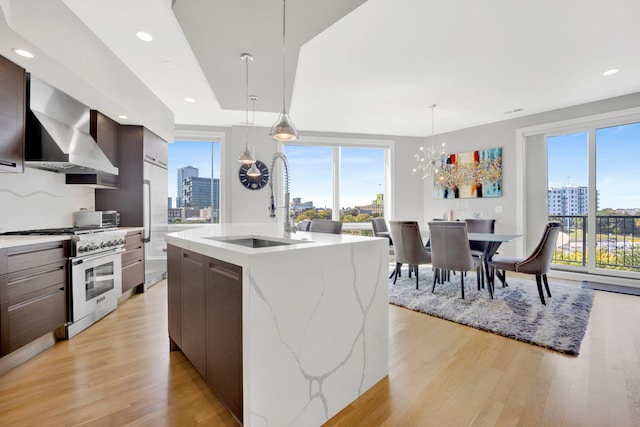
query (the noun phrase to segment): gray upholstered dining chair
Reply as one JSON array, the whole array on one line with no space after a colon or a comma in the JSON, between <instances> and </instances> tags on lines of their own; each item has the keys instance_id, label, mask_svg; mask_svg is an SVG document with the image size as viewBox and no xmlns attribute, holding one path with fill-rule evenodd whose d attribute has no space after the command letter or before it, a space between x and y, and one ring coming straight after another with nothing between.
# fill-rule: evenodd
<instances>
[{"instance_id":1,"label":"gray upholstered dining chair","mask_svg":"<svg viewBox=\"0 0 640 427\"><path fill-rule=\"evenodd\" d=\"M323 219L312 219L309 229L310 232L318 232L325 233L340 234L342 229L342 223L338 221L327 220Z\"/></svg>"},{"instance_id":2,"label":"gray upholstered dining chair","mask_svg":"<svg viewBox=\"0 0 640 427\"><path fill-rule=\"evenodd\" d=\"M479 218L477 219L466 219L464 220L467 226L467 233L484 233L495 234L495 219ZM479 258L482 264L483 269L486 268L484 256L490 246L491 242L470 241L470 247L473 256ZM483 274L481 278L481 284L484 288L484 279L485 275Z\"/></svg>"},{"instance_id":3,"label":"gray upholstered dining chair","mask_svg":"<svg viewBox=\"0 0 640 427\"><path fill-rule=\"evenodd\" d=\"M372 218L371 222L372 226L373 234L376 237L387 237L389 240L389 244L392 245L393 243L386 222L384 218Z\"/></svg>"},{"instance_id":4,"label":"gray upholstered dining chair","mask_svg":"<svg viewBox=\"0 0 640 427\"><path fill-rule=\"evenodd\" d=\"M311 221L307 219L303 219L305 220L301 220L296 226L296 229L299 231L309 231Z\"/></svg>"},{"instance_id":5,"label":"gray upholstered dining chair","mask_svg":"<svg viewBox=\"0 0 640 427\"><path fill-rule=\"evenodd\" d=\"M433 267L439 270L450 271L460 271L461 295L464 300L464 272L475 269L477 274L477 279L478 289L480 289L480 282L482 273L480 260L473 257L470 249L466 223L458 221L434 221L428 223L430 231L431 253L431 258ZM432 292L434 292L437 278L434 276ZM489 286L490 295L493 296L491 287Z\"/></svg>"},{"instance_id":6,"label":"gray upholstered dining chair","mask_svg":"<svg viewBox=\"0 0 640 427\"><path fill-rule=\"evenodd\" d=\"M390 221L390 229L391 237L394 242L394 251L396 262L396 266L392 276L394 278L393 283L395 284L398 276L400 276L400 269L404 263L409 264L409 278L412 271L415 272L416 284L416 290L419 286L418 267L421 264L427 264L431 263L431 252L424 246L421 236L419 226L417 221Z\"/></svg>"},{"instance_id":7,"label":"gray upholstered dining chair","mask_svg":"<svg viewBox=\"0 0 640 427\"><path fill-rule=\"evenodd\" d=\"M556 245L556 241L562 224L557 221L550 221L546 225L539 243L527 258L509 257L494 257L489 263L490 272L491 278L489 286L494 289L496 270L502 270L502 274L497 274L503 285L507 287L506 278L506 270L522 273L535 275L540 300L543 305L546 305L542 285L543 280L548 297L551 297L547 276L549 270Z\"/></svg>"},{"instance_id":8,"label":"gray upholstered dining chair","mask_svg":"<svg viewBox=\"0 0 640 427\"><path fill-rule=\"evenodd\" d=\"M466 224L468 233L486 233L495 234L495 219L465 219L464 221ZM484 252L489 242L477 242L471 241L470 246L471 250L476 250Z\"/></svg>"}]
</instances>

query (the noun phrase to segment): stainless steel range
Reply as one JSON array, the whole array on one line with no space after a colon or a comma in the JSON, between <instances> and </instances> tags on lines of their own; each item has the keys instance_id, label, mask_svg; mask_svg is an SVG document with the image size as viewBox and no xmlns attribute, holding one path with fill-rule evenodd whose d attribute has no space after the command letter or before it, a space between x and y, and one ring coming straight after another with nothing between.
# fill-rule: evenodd
<instances>
[{"instance_id":1,"label":"stainless steel range","mask_svg":"<svg viewBox=\"0 0 640 427\"><path fill-rule=\"evenodd\" d=\"M117 307L117 299L121 292L122 287L121 268L121 255L124 251L126 231L120 231L116 228L75 227L71 228L30 230L3 233L17 235L71 235L71 257L69 261L69 281L68 322L66 326L66 337L71 338L109 313Z\"/></svg>"},{"instance_id":2,"label":"stainless steel range","mask_svg":"<svg viewBox=\"0 0 640 427\"><path fill-rule=\"evenodd\" d=\"M125 236L126 232L111 228L75 229L72 238L72 256L70 260L70 303L69 322L66 328L67 338L71 338L109 313L117 307L117 299L122 287L121 280L121 255L124 251Z\"/></svg>"}]
</instances>

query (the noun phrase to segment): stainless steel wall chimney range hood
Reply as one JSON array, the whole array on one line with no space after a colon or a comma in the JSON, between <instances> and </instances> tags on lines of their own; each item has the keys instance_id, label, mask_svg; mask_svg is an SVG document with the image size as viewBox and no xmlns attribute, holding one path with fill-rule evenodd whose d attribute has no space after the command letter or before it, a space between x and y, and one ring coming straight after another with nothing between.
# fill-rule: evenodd
<instances>
[{"instance_id":1,"label":"stainless steel wall chimney range hood","mask_svg":"<svg viewBox=\"0 0 640 427\"><path fill-rule=\"evenodd\" d=\"M32 76L27 75L27 122L25 140L25 164L31 167L69 174L84 174L101 172L112 175L118 175L118 168L112 165L109 160L89 133L90 119L90 111L88 107L61 91Z\"/></svg>"}]
</instances>

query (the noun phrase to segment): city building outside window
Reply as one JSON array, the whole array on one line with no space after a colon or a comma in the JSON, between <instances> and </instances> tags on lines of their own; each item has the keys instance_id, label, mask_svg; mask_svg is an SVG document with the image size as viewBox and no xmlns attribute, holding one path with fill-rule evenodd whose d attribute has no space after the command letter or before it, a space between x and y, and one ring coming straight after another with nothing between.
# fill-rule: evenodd
<instances>
[{"instance_id":1,"label":"city building outside window","mask_svg":"<svg viewBox=\"0 0 640 427\"><path fill-rule=\"evenodd\" d=\"M220 143L215 141L201 141L177 140L168 146L168 173L169 197L168 222L176 224L195 223L220 223Z\"/></svg>"}]
</instances>

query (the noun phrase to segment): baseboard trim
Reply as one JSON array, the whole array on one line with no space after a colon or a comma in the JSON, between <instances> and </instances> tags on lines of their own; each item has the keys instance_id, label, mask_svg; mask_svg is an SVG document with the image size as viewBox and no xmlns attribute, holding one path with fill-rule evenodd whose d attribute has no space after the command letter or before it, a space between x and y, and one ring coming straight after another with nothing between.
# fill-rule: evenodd
<instances>
[{"instance_id":1,"label":"baseboard trim","mask_svg":"<svg viewBox=\"0 0 640 427\"><path fill-rule=\"evenodd\" d=\"M589 282L605 284L640 289L640 280L636 278L617 276L594 274L583 272L553 269L548 272L548 278L555 278L567 280L572 280L577 282L581 282L585 281Z\"/></svg>"},{"instance_id":2,"label":"baseboard trim","mask_svg":"<svg viewBox=\"0 0 640 427\"><path fill-rule=\"evenodd\" d=\"M55 333L51 332L33 341L1 358L0 359L0 376L4 374L51 347L56 343Z\"/></svg>"},{"instance_id":3,"label":"baseboard trim","mask_svg":"<svg viewBox=\"0 0 640 427\"><path fill-rule=\"evenodd\" d=\"M636 287L632 287L612 284L601 283L590 281L583 281L581 287L591 289L602 291L612 292L626 294L640 296L640 289Z\"/></svg>"}]
</instances>

